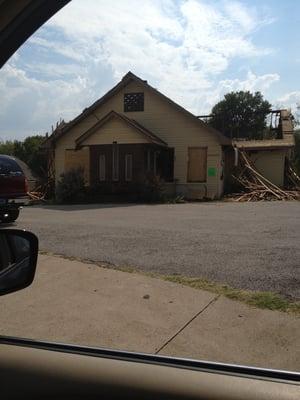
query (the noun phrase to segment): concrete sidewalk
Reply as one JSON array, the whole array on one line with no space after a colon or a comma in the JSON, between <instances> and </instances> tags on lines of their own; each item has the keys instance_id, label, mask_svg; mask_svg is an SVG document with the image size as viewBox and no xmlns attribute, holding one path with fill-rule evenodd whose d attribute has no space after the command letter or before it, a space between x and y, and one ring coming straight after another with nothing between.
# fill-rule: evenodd
<instances>
[{"instance_id":1,"label":"concrete sidewalk","mask_svg":"<svg viewBox=\"0 0 300 400\"><path fill-rule=\"evenodd\" d=\"M299 332L300 328L300 319L293 315L272 311L256 309L211 293L137 274L122 272L76 261L71 261L60 257L40 255L36 277L32 286L22 291L2 297L0 303L0 334L46 340L153 353L273 368L296 370L300 370Z\"/></svg>"}]
</instances>

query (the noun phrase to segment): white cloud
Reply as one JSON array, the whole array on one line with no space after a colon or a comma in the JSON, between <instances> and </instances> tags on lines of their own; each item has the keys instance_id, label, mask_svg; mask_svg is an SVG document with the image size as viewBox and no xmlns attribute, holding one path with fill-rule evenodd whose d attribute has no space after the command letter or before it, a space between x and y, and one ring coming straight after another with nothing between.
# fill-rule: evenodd
<instances>
[{"instance_id":1,"label":"white cloud","mask_svg":"<svg viewBox=\"0 0 300 400\"><path fill-rule=\"evenodd\" d=\"M201 114L208 114L212 108L226 93L234 91L238 91L242 90L251 92L260 91L264 92L271 87L273 83L277 82L281 77L277 74L273 74L257 75L250 71L248 71L246 78L243 80L235 79L231 79L221 80L216 84L212 86L208 92L203 91L197 95L195 94L194 102L196 106L194 112L197 113L196 110L201 111Z\"/></svg>"},{"instance_id":2,"label":"white cloud","mask_svg":"<svg viewBox=\"0 0 300 400\"><path fill-rule=\"evenodd\" d=\"M227 79L228 80L221 80L218 85L221 86L225 92L242 90L247 91L253 92L258 91L264 91L268 89L274 82L279 81L280 77L277 73L270 74L266 74L258 76L252 72L248 71L246 80L235 79L231 80Z\"/></svg>"},{"instance_id":3,"label":"white cloud","mask_svg":"<svg viewBox=\"0 0 300 400\"><path fill-rule=\"evenodd\" d=\"M115 77L119 78L128 71L128 67L133 65L139 73L154 77L159 81L168 76L170 81L172 77L169 72L170 63L173 67L171 73L176 75L178 71L182 72L187 70L192 78L196 76L201 78L224 71L232 57L239 57L257 56L269 53L270 49L258 48L250 41L249 34L257 27L268 21L235 2L227 2L225 8L219 10L212 5L208 5L201 1L187 0L175 7L176 2L168 1L157 1L143 0L143 8L139 0L120 0L113 2L95 0L77 1L73 2L58 14L49 22L49 26L61 28L66 36L76 43L76 47L83 48L85 55L106 62L111 65Z\"/></svg>"},{"instance_id":4,"label":"white cloud","mask_svg":"<svg viewBox=\"0 0 300 400\"><path fill-rule=\"evenodd\" d=\"M225 3L225 9L228 14L229 18L242 28L247 33L255 31L261 27L261 26L266 25L273 23L276 19L272 16L266 14L259 13L257 9L252 7L253 8L246 7L241 3L237 1L232 1Z\"/></svg>"},{"instance_id":5,"label":"white cloud","mask_svg":"<svg viewBox=\"0 0 300 400\"><path fill-rule=\"evenodd\" d=\"M99 97L129 70L146 79L165 94L195 113L208 112L213 104L223 95L224 90L231 88L247 88L251 90L263 90L279 79L277 74L268 74L257 76L250 72L244 80L223 80L218 84L219 77L226 71L232 60L237 58L260 57L270 53L270 49L256 46L251 39L251 34L264 25L271 23L272 19L255 9L234 1L226 1L217 5L209 2L192 0L177 1L169 0L143 0L142 5L140 0L120 0L116 1L98 0L73 0L29 40L29 48L40 52L41 60L24 63L19 55L7 66L0 82L2 93L6 93L11 81L15 81L15 87L6 98L4 108L10 109L13 99L17 104L16 108L22 108L21 102L28 96L33 108L32 115L32 126L40 127L57 119L61 116L67 119L75 116L78 111ZM65 63L54 62L57 56L65 58ZM100 78L104 68L109 79ZM49 55L55 59L49 65Z\"/></svg>"},{"instance_id":6,"label":"white cloud","mask_svg":"<svg viewBox=\"0 0 300 400\"><path fill-rule=\"evenodd\" d=\"M0 139L8 139L12 130L16 137L22 137L36 133L43 133L50 128L49 124L54 123L61 118L69 119L82 110L85 106L87 98L90 93L85 80L81 78L77 78L70 82L57 79L50 82L43 81L31 78L22 70L8 64L1 70L0 91L0 98L4 100L0 109L0 117L2 122L0 126Z\"/></svg>"},{"instance_id":7,"label":"white cloud","mask_svg":"<svg viewBox=\"0 0 300 400\"><path fill-rule=\"evenodd\" d=\"M66 44L60 41L52 41L39 37L33 37L29 39L29 43L45 48L63 56L71 59L75 61L84 61L84 57L82 53L76 49L72 47L72 44Z\"/></svg>"},{"instance_id":8,"label":"white cloud","mask_svg":"<svg viewBox=\"0 0 300 400\"><path fill-rule=\"evenodd\" d=\"M300 91L294 91L287 93L282 96L278 99L279 102L293 104L300 104Z\"/></svg>"},{"instance_id":9,"label":"white cloud","mask_svg":"<svg viewBox=\"0 0 300 400\"><path fill-rule=\"evenodd\" d=\"M293 92L286 93L282 96L277 99L276 103L276 107L279 108L286 108L291 109L292 112L298 121L300 122L300 91L291 91Z\"/></svg>"},{"instance_id":10,"label":"white cloud","mask_svg":"<svg viewBox=\"0 0 300 400\"><path fill-rule=\"evenodd\" d=\"M43 79L52 80L62 79L67 80L71 77L72 78L80 76L84 76L87 72L87 71L82 65L78 64L65 64L53 63L41 62L37 62L33 64L27 63L24 64L24 70L30 71L30 75L42 75Z\"/></svg>"}]
</instances>

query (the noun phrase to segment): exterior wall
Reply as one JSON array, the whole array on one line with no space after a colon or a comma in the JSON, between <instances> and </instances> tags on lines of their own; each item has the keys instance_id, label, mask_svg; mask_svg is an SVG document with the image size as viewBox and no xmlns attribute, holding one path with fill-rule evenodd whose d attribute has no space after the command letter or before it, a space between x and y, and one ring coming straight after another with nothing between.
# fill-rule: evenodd
<instances>
[{"instance_id":1,"label":"exterior wall","mask_svg":"<svg viewBox=\"0 0 300 400\"><path fill-rule=\"evenodd\" d=\"M66 135L62 136L56 144L55 151L55 159L54 157L55 165L55 178L56 184L59 179L61 174L64 172L65 162L65 150L75 149L75 139L78 137L89 128L95 124L97 120L95 116L89 116L72 129Z\"/></svg>"},{"instance_id":2,"label":"exterior wall","mask_svg":"<svg viewBox=\"0 0 300 400\"><path fill-rule=\"evenodd\" d=\"M260 173L273 183L279 186L283 187L284 183L284 172L285 158L287 151L285 150L270 150L268 151L254 151L249 153L252 161Z\"/></svg>"},{"instance_id":3,"label":"exterior wall","mask_svg":"<svg viewBox=\"0 0 300 400\"><path fill-rule=\"evenodd\" d=\"M84 141L84 145L95 145L110 144L116 141L120 144L132 144L149 143L148 139L127 124L123 121L116 118L112 118L103 125L95 132L88 138Z\"/></svg>"},{"instance_id":4,"label":"exterior wall","mask_svg":"<svg viewBox=\"0 0 300 400\"><path fill-rule=\"evenodd\" d=\"M94 115L91 115L76 125L57 142L55 158L56 178L63 171L64 165L64 149L75 147L75 139L99 120L112 110L124 114L128 117L134 119L152 131L170 146L174 148L175 153L174 160L174 178L178 183L178 188L182 187L186 191L190 191L192 196L196 189L199 193L207 193L207 197L214 198L220 197L222 188L221 173L222 148L217 138L206 127L187 115L178 110L162 98L136 82L131 82L103 105L94 111ZM208 147L207 169L212 167L216 168L216 176L207 176L206 183L188 184L187 179L188 147L198 147ZM127 92L137 92L139 91L144 92L144 112L130 112L124 113L123 109L123 95ZM111 134L107 136L107 140L111 140Z\"/></svg>"},{"instance_id":5,"label":"exterior wall","mask_svg":"<svg viewBox=\"0 0 300 400\"><path fill-rule=\"evenodd\" d=\"M84 178L87 186L90 182L89 166L90 164L90 153L89 148L83 148L83 149L75 151L75 150L66 149L65 151L64 158L64 171L66 172L72 169L80 167L83 168L84 172Z\"/></svg>"}]
</instances>

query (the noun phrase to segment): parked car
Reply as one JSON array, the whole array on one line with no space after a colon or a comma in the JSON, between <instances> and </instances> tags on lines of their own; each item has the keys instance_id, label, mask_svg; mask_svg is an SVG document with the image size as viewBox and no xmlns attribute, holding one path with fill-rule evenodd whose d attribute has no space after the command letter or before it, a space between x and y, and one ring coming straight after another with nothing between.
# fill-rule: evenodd
<instances>
[{"instance_id":1,"label":"parked car","mask_svg":"<svg viewBox=\"0 0 300 400\"><path fill-rule=\"evenodd\" d=\"M9 223L14 221L19 217L20 208L27 200L28 186L28 182L20 161L13 157L6 155L0 155L0 222L5 222Z\"/></svg>"}]
</instances>

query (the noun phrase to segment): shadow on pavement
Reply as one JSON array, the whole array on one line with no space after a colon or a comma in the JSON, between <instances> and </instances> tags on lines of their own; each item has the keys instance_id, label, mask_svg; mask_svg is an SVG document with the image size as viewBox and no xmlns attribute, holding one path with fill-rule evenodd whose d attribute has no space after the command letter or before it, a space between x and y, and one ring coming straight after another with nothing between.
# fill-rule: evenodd
<instances>
[{"instance_id":1,"label":"shadow on pavement","mask_svg":"<svg viewBox=\"0 0 300 400\"><path fill-rule=\"evenodd\" d=\"M130 207L134 206L134 207L138 206L151 205L153 206L158 204L128 203L97 203L93 204L86 204L64 205L34 205L29 207L36 208L53 210L68 211L77 211L93 209L119 208Z\"/></svg>"}]
</instances>

